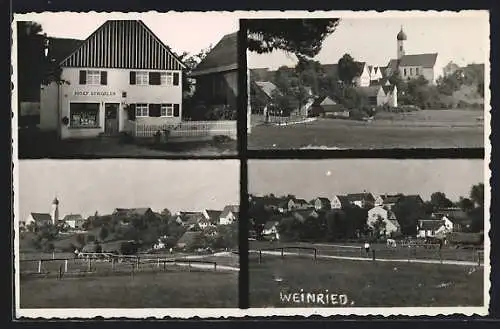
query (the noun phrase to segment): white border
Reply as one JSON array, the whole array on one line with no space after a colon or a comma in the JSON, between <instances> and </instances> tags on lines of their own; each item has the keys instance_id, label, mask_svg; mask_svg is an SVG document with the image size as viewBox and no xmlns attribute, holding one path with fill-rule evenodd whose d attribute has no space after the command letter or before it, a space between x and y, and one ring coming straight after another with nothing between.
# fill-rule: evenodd
<instances>
[{"instance_id":1,"label":"white border","mask_svg":"<svg viewBox=\"0 0 500 329\"><path fill-rule=\"evenodd\" d=\"M21 309L19 299L20 294L19 281L19 272L15 270L15 318L92 318L98 316L109 318L139 318L150 317L161 318L165 317L180 318L198 317L203 318L219 318L253 316L305 316L318 315L323 316L346 315L376 315L429 316L459 314L470 316L488 314L490 282L490 240L489 236L490 224L489 218L490 198L490 181L491 174L489 166L491 149L489 137L491 130L490 100L491 96L489 87L490 81L490 65L489 56L490 44L489 42L484 60L485 66L485 99L484 137L485 147L484 179L485 191L485 242L484 257L485 261L484 270L484 306L480 307L401 307L383 308L377 307L355 308L267 308L235 309L151 309ZM216 12L220 14L233 15L235 19L246 18L329 18L333 17L352 18L359 18L418 17L480 17L489 20L489 13L485 10L469 10L457 12L449 11L391 11L379 12L371 10L362 12L350 11L315 11L314 13L306 11L252 11ZM19 201L17 197L19 188L18 175L18 169L17 90L15 87L12 94L12 109L13 113L12 128L14 204L14 232L19 232ZM99 15L111 19L141 19L144 15L157 14L185 15L190 13L170 11L165 13L152 11L144 13L122 13L118 12L106 13L88 12L83 15ZM15 14L11 25L13 36L17 35L16 28L16 22L20 20L34 20L47 13L30 13L26 14ZM17 87L17 39L12 37L12 65L13 73L11 77L13 85ZM19 268L19 236L14 234L14 248L15 254L14 261L15 269ZM489 29L484 33L490 36Z\"/></svg>"}]
</instances>

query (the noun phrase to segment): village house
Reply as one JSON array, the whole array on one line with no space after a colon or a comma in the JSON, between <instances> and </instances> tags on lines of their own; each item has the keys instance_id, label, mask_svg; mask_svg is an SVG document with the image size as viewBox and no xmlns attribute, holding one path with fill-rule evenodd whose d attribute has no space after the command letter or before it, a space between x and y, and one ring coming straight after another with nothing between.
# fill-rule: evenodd
<instances>
[{"instance_id":1,"label":"village house","mask_svg":"<svg viewBox=\"0 0 500 329\"><path fill-rule=\"evenodd\" d=\"M199 217L198 222L197 220L197 225L203 230L204 230L211 226L216 226L211 222L210 218L206 218L204 215L203 217Z\"/></svg>"},{"instance_id":2,"label":"village house","mask_svg":"<svg viewBox=\"0 0 500 329\"><path fill-rule=\"evenodd\" d=\"M182 212L177 212L175 215L175 221L180 225L181 225L187 229L187 230L191 230L195 228L202 219L206 219L202 212L195 212L191 211L187 212L181 211Z\"/></svg>"},{"instance_id":3,"label":"village house","mask_svg":"<svg viewBox=\"0 0 500 329\"><path fill-rule=\"evenodd\" d=\"M417 237L422 238L445 236L446 233L451 232L451 228L449 232L444 220L424 219L426 220L419 220L417 224Z\"/></svg>"},{"instance_id":4,"label":"village house","mask_svg":"<svg viewBox=\"0 0 500 329\"><path fill-rule=\"evenodd\" d=\"M296 210L307 209L312 207L305 199L295 198L290 198L287 203L287 210L290 211Z\"/></svg>"},{"instance_id":5,"label":"village house","mask_svg":"<svg viewBox=\"0 0 500 329\"><path fill-rule=\"evenodd\" d=\"M56 225L59 221L59 201L56 196L51 203L51 209L50 213L37 213L33 212L23 221L25 222L21 225L25 227L31 226L40 227L50 225Z\"/></svg>"},{"instance_id":6,"label":"village house","mask_svg":"<svg viewBox=\"0 0 500 329\"><path fill-rule=\"evenodd\" d=\"M372 106L374 107L383 105L387 103L387 96L382 86L378 85L373 85L371 86L359 86L354 88L356 92L364 101L368 106Z\"/></svg>"},{"instance_id":7,"label":"village house","mask_svg":"<svg viewBox=\"0 0 500 329\"><path fill-rule=\"evenodd\" d=\"M56 131L61 138L79 138L94 137L102 134L113 135L123 131L134 132L137 125L175 125L181 123L182 111L182 72L186 67L155 34L141 20L108 20L59 63L62 84L52 83L42 88L40 110L40 129ZM51 54L59 52L48 42L47 62L60 61Z\"/></svg>"},{"instance_id":8,"label":"village house","mask_svg":"<svg viewBox=\"0 0 500 329\"><path fill-rule=\"evenodd\" d=\"M144 207L140 208L115 208L112 214L113 216L122 217L147 217L154 216L155 214L151 208L147 207Z\"/></svg>"},{"instance_id":9,"label":"village house","mask_svg":"<svg viewBox=\"0 0 500 329\"><path fill-rule=\"evenodd\" d=\"M298 220L303 223L304 222L309 218L312 218L317 219L319 216L318 212L316 210L312 209L301 209L299 210L294 210L292 214L292 217L296 218Z\"/></svg>"},{"instance_id":10,"label":"village house","mask_svg":"<svg viewBox=\"0 0 500 329\"><path fill-rule=\"evenodd\" d=\"M263 206L266 211L277 212L280 208L281 200L275 197L259 196L251 196L250 195L249 200L251 206L255 206L259 204Z\"/></svg>"},{"instance_id":11,"label":"village house","mask_svg":"<svg viewBox=\"0 0 500 329\"><path fill-rule=\"evenodd\" d=\"M384 194L385 195L380 195L375 199L374 206L382 206L389 210L391 210L393 207L399 200L403 195L401 194L390 195Z\"/></svg>"},{"instance_id":12,"label":"village house","mask_svg":"<svg viewBox=\"0 0 500 329\"><path fill-rule=\"evenodd\" d=\"M238 220L239 214L239 206L237 205L228 205L226 206L225 206L219 218L219 224L222 225L230 225L234 223Z\"/></svg>"},{"instance_id":13,"label":"village house","mask_svg":"<svg viewBox=\"0 0 500 329\"><path fill-rule=\"evenodd\" d=\"M238 85L238 71L237 48L237 32L225 35L196 67L189 75L196 80L196 89L195 96L203 101L208 108L221 107L228 108L235 111L237 107Z\"/></svg>"},{"instance_id":14,"label":"village house","mask_svg":"<svg viewBox=\"0 0 500 329\"><path fill-rule=\"evenodd\" d=\"M383 220L384 226L383 231L386 236L393 236L401 233L401 228L399 223L394 213L391 211L381 206L376 206L368 210L367 225L373 228L375 223L379 220Z\"/></svg>"},{"instance_id":15,"label":"village house","mask_svg":"<svg viewBox=\"0 0 500 329\"><path fill-rule=\"evenodd\" d=\"M324 117L331 117L348 118L350 115L350 111L343 106L344 105L339 104L334 100L328 96L316 98L311 107L309 112L309 116L315 117L319 116Z\"/></svg>"},{"instance_id":16,"label":"village house","mask_svg":"<svg viewBox=\"0 0 500 329\"><path fill-rule=\"evenodd\" d=\"M366 192L362 192L364 193L359 193L347 194L346 196L350 203L355 205L361 208L369 208L373 207L375 200L373 194Z\"/></svg>"},{"instance_id":17,"label":"village house","mask_svg":"<svg viewBox=\"0 0 500 329\"><path fill-rule=\"evenodd\" d=\"M262 231L262 236L272 240L279 240L279 233L278 228L279 222L277 221L267 221L264 225L264 227Z\"/></svg>"},{"instance_id":18,"label":"village house","mask_svg":"<svg viewBox=\"0 0 500 329\"><path fill-rule=\"evenodd\" d=\"M83 225L85 221L85 219L79 214L69 214L64 217L62 221L70 228L76 230L81 230L83 229Z\"/></svg>"},{"instance_id":19,"label":"village house","mask_svg":"<svg viewBox=\"0 0 500 329\"><path fill-rule=\"evenodd\" d=\"M256 109L252 108L253 113L257 113L265 115L271 114L270 112L274 94L281 94L276 85L269 81L252 81L251 92L254 94L251 96L257 98L264 104L262 108Z\"/></svg>"},{"instance_id":20,"label":"village house","mask_svg":"<svg viewBox=\"0 0 500 329\"><path fill-rule=\"evenodd\" d=\"M428 53L407 55L405 51L405 43L407 39L407 36L402 27L400 31L397 35L397 59L391 59L388 64L386 70L386 76L390 76L395 73L399 74L402 79L407 80L415 79L422 76L431 84L436 84L437 80L441 74L438 58L438 53Z\"/></svg>"},{"instance_id":21,"label":"village house","mask_svg":"<svg viewBox=\"0 0 500 329\"><path fill-rule=\"evenodd\" d=\"M331 202L328 198L322 197L317 197L314 201L314 207L316 211L321 211L330 210L331 208Z\"/></svg>"},{"instance_id":22,"label":"village house","mask_svg":"<svg viewBox=\"0 0 500 329\"><path fill-rule=\"evenodd\" d=\"M459 208L451 207L453 208L448 208L440 209L432 214L434 218L442 220L446 222L452 223L452 230L457 232L461 232L468 231L472 224L472 219L468 216L466 212L465 212Z\"/></svg>"},{"instance_id":23,"label":"village house","mask_svg":"<svg viewBox=\"0 0 500 329\"><path fill-rule=\"evenodd\" d=\"M222 214L222 211L218 210L214 210L204 209L202 213L205 219L209 220L210 223L214 225L217 225L219 222L220 215Z\"/></svg>"},{"instance_id":24,"label":"village house","mask_svg":"<svg viewBox=\"0 0 500 329\"><path fill-rule=\"evenodd\" d=\"M331 201L331 209L343 209L348 207L352 205L346 195L334 195Z\"/></svg>"}]
</instances>

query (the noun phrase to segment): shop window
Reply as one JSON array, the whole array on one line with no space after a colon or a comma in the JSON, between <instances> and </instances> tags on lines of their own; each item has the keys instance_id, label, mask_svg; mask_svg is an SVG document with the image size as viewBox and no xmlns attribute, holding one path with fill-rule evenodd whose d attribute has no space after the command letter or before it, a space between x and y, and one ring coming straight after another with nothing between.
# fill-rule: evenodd
<instances>
[{"instance_id":1,"label":"shop window","mask_svg":"<svg viewBox=\"0 0 500 329\"><path fill-rule=\"evenodd\" d=\"M99 103L70 103L70 128L99 128Z\"/></svg>"},{"instance_id":2,"label":"shop window","mask_svg":"<svg viewBox=\"0 0 500 329\"><path fill-rule=\"evenodd\" d=\"M145 117L149 116L148 105L149 104L136 104L135 109L136 107L136 117Z\"/></svg>"},{"instance_id":3,"label":"shop window","mask_svg":"<svg viewBox=\"0 0 500 329\"><path fill-rule=\"evenodd\" d=\"M164 117L173 117L173 113L174 105L172 104L162 104L161 107L161 116Z\"/></svg>"}]
</instances>

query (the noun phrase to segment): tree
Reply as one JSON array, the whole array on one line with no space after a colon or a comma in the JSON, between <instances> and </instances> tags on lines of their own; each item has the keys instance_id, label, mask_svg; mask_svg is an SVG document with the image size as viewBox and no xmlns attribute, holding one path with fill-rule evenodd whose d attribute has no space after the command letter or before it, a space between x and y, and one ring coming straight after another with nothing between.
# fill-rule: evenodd
<instances>
[{"instance_id":1,"label":"tree","mask_svg":"<svg viewBox=\"0 0 500 329\"><path fill-rule=\"evenodd\" d=\"M338 75L340 80L347 86L351 86L355 77L359 74L359 69L357 64L354 60L352 56L348 54L344 54L338 61Z\"/></svg>"},{"instance_id":2,"label":"tree","mask_svg":"<svg viewBox=\"0 0 500 329\"><path fill-rule=\"evenodd\" d=\"M471 188L470 194L469 196L471 200L475 203L475 205L479 207L484 206L484 186L483 182L475 185L474 184Z\"/></svg>"},{"instance_id":3,"label":"tree","mask_svg":"<svg viewBox=\"0 0 500 329\"><path fill-rule=\"evenodd\" d=\"M85 236L82 234L77 234L76 237L76 242L78 243L79 247L81 247L85 245Z\"/></svg>"},{"instance_id":4,"label":"tree","mask_svg":"<svg viewBox=\"0 0 500 329\"><path fill-rule=\"evenodd\" d=\"M401 227L401 234L409 236L416 236L416 231L417 221L425 216L425 209L423 205L417 202L412 199L405 199L397 203L396 203L392 209Z\"/></svg>"},{"instance_id":5,"label":"tree","mask_svg":"<svg viewBox=\"0 0 500 329\"><path fill-rule=\"evenodd\" d=\"M379 215L376 219L372 224L371 229L373 235L371 235L377 239L377 240L386 235L385 233L386 227L386 223L383 218Z\"/></svg>"},{"instance_id":6,"label":"tree","mask_svg":"<svg viewBox=\"0 0 500 329\"><path fill-rule=\"evenodd\" d=\"M96 239L94 235L90 234L88 236L87 234L86 241L88 243L90 243L95 241Z\"/></svg>"},{"instance_id":7,"label":"tree","mask_svg":"<svg viewBox=\"0 0 500 329\"><path fill-rule=\"evenodd\" d=\"M326 37L334 32L340 21L339 17L330 19L257 19L247 20L248 41L247 42L249 51L260 53L269 53L275 50L281 50L286 52L293 53L298 57L313 57L319 53L323 42Z\"/></svg>"},{"instance_id":8,"label":"tree","mask_svg":"<svg viewBox=\"0 0 500 329\"><path fill-rule=\"evenodd\" d=\"M445 208L448 208L453 206L453 202L446 197L445 193L441 192L435 192L431 194L430 201L432 205L434 210Z\"/></svg>"},{"instance_id":9,"label":"tree","mask_svg":"<svg viewBox=\"0 0 500 329\"><path fill-rule=\"evenodd\" d=\"M475 208L474 202L471 199L462 197L461 196L457 204L463 211L468 212Z\"/></svg>"}]
</instances>

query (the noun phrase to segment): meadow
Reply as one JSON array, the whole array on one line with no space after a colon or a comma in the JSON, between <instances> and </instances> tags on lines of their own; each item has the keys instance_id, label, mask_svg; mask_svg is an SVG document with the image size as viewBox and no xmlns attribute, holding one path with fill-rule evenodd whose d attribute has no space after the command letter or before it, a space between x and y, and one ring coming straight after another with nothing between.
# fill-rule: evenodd
<instances>
[{"instance_id":1,"label":"meadow","mask_svg":"<svg viewBox=\"0 0 500 329\"><path fill-rule=\"evenodd\" d=\"M278 126L270 124L254 124L248 138L248 149L291 149L314 148L349 149L417 148L469 148L484 147L484 132L483 111L475 109L444 109L442 110L423 110L415 112L401 114L393 113L379 113L372 122L359 121L342 119L318 118L316 121L285 126Z\"/></svg>"},{"instance_id":2,"label":"meadow","mask_svg":"<svg viewBox=\"0 0 500 329\"><path fill-rule=\"evenodd\" d=\"M249 266L249 298L251 307L333 307L337 306L354 307L434 307L479 306L483 305L483 269L479 267L472 267L436 264L392 263L365 261L335 260L327 260L288 256L282 259L279 257L265 256L260 264L252 257ZM344 297L346 303L341 303L325 305L299 299L295 302L283 297L293 293L316 294L334 294Z\"/></svg>"}]
</instances>

